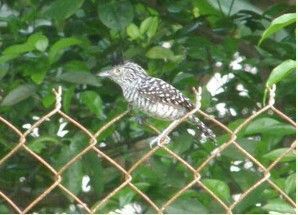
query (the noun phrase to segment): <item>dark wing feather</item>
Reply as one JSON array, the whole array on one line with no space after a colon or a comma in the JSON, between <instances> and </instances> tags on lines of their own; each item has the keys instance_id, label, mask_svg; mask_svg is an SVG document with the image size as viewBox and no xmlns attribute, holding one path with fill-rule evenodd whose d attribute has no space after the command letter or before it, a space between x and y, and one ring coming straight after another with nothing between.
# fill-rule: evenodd
<instances>
[{"instance_id":1,"label":"dark wing feather","mask_svg":"<svg viewBox=\"0 0 298 215\"><path fill-rule=\"evenodd\" d=\"M140 86L138 90L140 95L145 97L154 102L159 102L179 107L182 107L189 111L193 109L194 109L194 107L191 102L189 98L185 97L181 92L171 85L164 81L160 79L156 78L150 78L150 80L146 80L143 85Z\"/></svg>"}]
</instances>

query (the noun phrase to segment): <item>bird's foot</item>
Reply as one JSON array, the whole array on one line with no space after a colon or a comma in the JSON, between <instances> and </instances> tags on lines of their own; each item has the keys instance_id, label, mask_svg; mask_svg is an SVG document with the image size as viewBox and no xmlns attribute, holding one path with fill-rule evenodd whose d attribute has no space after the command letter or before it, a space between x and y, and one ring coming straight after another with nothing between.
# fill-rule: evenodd
<instances>
[{"instance_id":1,"label":"bird's foot","mask_svg":"<svg viewBox=\"0 0 298 215\"><path fill-rule=\"evenodd\" d=\"M160 136L158 136L152 140L149 144L151 149L152 148L155 146L155 145L161 147L166 144L169 144L171 139L167 136L165 137L158 135Z\"/></svg>"}]
</instances>

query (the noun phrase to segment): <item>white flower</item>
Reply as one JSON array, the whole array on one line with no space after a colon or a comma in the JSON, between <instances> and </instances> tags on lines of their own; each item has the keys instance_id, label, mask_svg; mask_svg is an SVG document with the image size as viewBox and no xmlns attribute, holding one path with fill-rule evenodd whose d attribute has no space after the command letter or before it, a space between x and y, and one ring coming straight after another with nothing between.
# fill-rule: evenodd
<instances>
[{"instance_id":1,"label":"white flower","mask_svg":"<svg viewBox=\"0 0 298 215\"><path fill-rule=\"evenodd\" d=\"M220 73L215 73L209 81L206 86L207 89L210 93L213 96L220 93L224 92L224 90L223 86L235 77L236 76L232 73L229 73L225 75L221 75Z\"/></svg>"},{"instance_id":2,"label":"white flower","mask_svg":"<svg viewBox=\"0 0 298 215\"><path fill-rule=\"evenodd\" d=\"M230 171L233 172L239 172L241 169L237 166L231 165L230 167Z\"/></svg>"},{"instance_id":3,"label":"white flower","mask_svg":"<svg viewBox=\"0 0 298 215\"><path fill-rule=\"evenodd\" d=\"M216 68L217 67L220 67L224 64L222 62L218 61L215 63Z\"/></svg>"},{"instance_id":4,"label":"white flower","mask_svg":"<svg viewBox=\"0 0 298 215\"><path fill-rule=\"evenodd\" d=\"M84 175L82 179L82 191L85 192L89 192L91 190L91 186L89 185L90 179L91 178L87 175Z\"/></svg>"},{"instance_id":5,"label":"white flower","mask_svg":"<svg viewBox=\"0 0 298 215\"><path fill-rule=\"evenodd\" d=\"M74 204L70 204L69 207L69 209L71 212L75 212L76 210L76 206Z\"/></svg>"},{"instance_id":6,"label":"white flower","mask_svg":"<svg viewBox=\"0 0 298 215\"><path fill-rule=\"evenodd\" d=\"M68 122L62 122L59 127L58 131L57 132L57 136L62 137L63 137L68 133L70 132L67 130L62 130L66 127L67 123Z\"/></svg>"},{"instance_id":7,"label":"white flower","mask_svg":"<svg viewBox=\"0 0 298 215\"><path fill-rule=\"evenodd\" d=\"M172 46L170 42L163 42L162 44L162 48L163 47L168 49L172 47L170 46Z\"/></svg>"},{"instance_id":8,"label":"white flower","mask_svg":"<svg viewBox=\"0 0 298 215\"><path fill-rule=\"evenodd\" d=\"M196 133L194 129L188 128L187 131L190 135L195 136Z\"/></svg>"},{"instance_id":9,"label":"white flower","mask_svg":"<svg viewBox=\"0 0 298 215\"><path fill-rule=\"evenodd\" d=\"M30 134L32 137L39 137L39 128L33 128L33 129ZM26 129L28 130L31 129L32 125L28 123L26 124L25 124L21 127Z\"/></svg>"},{"instance_id":10,"label":"white flower","mask_svg":"<svg viewBox=\"0 0 298 215\"><path fill-rule=\"evenodd\" d=\"M233 70L238 70L242 69L241 61L242 63L245 59L245 57L244 56L240 56L239 52L236 52L233 57L234 57L234 60L231 61L229 65L232 69Z\"/></svg>"},{"instance_id":11,"label":"white flower","mask_svg":"<svg viewBox=\"0 0 298 215\"><path fill-rule=\"evenodd\" d=\"M232 162L234 165L238 165L242 163L244 161L240 160L237 160Z\"/></svg>"},{"instance_id":12,"label":"white flower","mask_svg":"<svg viewBox=\"0 0 298 215\"><path fill-rule=\"evenodd\" d=\"M238 201L240 198L242 194L238 193L240 194L236 194L232 195L232 197L234 201Z\"/></svg>"},{"instance_id":13,"label":"white flower","mask_svg":"<svg viewBox=\"0 0 298 215\"><path fill-rule=\"evenodd\" d=\"M19 178L20 183L21 182L23 182L27 179L23 176Z\"/></svg>"},{"instance_id":14,"label":"white flower","mask_svg":"<svg viewBox=\"0 0 298 215\"><path fill-rule=\"evenodd\" d=\"M141 205L140 205L137 203L130 203L126 205L123 208L119 209L117 209L114 211L109 212L108 214L141 214L143 211Z\"/></svg>"},{"instance_id":15,"label":"white flower","mask_svg":"<svg viewBox=\"0 0 298 215\"><path fill-rule=\"evenodd\" d=\"M253 163L251 161L247 160L244 164L244 168L247 169L251 169L249 168L253 167Z\"/></svg>"},{"instance_id":16,"label":"white flower","mask_svg":"<svg viewBox=\"0 0 298 215\"><path fill-rule=\"evenodd\" d=\"M99 147L102 148L106 147L108 145L106 143L102 142L100 144L99 142Z\"/></svg>"},{"instance_id":17,"label":"white flower","mask_svg":"<svg viewBox=\"0 0 298 215\"><path fill-rule=\"evenodd\" d=\"M37 116L33 116L32 119L37 121L38 120L41 118Z\"/></svg>"}]
</instances>

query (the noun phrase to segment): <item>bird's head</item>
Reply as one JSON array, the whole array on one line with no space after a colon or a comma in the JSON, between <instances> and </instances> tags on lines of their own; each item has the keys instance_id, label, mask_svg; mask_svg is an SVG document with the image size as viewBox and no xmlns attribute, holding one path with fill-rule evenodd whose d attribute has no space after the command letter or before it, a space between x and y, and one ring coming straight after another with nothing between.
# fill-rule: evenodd
<instances>
[{"instance_id":1,"label":"bird's head","mask_svg":"<svg viewBox=\"0 0 298 215\"><path fill-rule=\"evenodd\" d=\"M101 72L97 74L100 77L107 77L109 78L121 86L124 86L128 84L134 84L138 81L143 77L147 77L147 73L146 72L142 67L135 63L128 61L123 64L117 65L112 68L112 69Z\"/></svg>"}]
</instances>

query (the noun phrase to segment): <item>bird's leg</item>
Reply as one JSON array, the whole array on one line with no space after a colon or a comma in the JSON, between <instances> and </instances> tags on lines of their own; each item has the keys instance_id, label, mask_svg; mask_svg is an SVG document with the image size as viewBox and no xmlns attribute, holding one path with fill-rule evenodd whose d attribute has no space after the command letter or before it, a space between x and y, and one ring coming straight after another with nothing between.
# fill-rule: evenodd
<instances>
[{"instance_id":1,"label":"bird's leg","mask_svg":"<svg viewBox=\"0 0 298 215\"><path fill-rule=\"evenodd\" d=\"M177 127L177 124L178 126L181 120L174 120L167 128L163 130L163 131L159 136L155 138L150 142L150 146L151 148L156 144L161 147L166 144L170 143L170 139L171 140L168 135L172 132L173 129Z\"/></svg>"}]
</instances>

